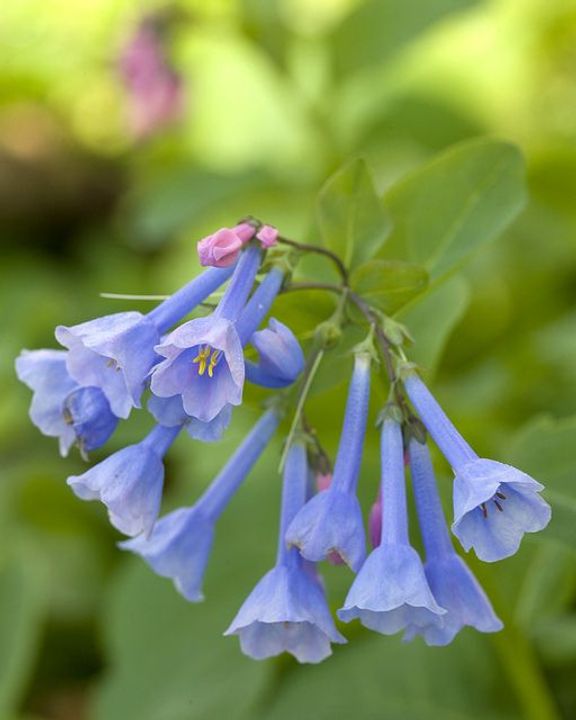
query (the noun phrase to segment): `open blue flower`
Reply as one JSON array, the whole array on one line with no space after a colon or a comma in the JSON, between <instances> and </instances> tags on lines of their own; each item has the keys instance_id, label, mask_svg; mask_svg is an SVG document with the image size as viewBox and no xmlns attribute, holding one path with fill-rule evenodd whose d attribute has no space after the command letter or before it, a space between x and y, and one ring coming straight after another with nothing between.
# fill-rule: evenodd
<instances>
[{"instance_id":1,"label":"open blue flower","mask_svg":"<svg viewBox=\"0 0 576 720\"><path fill-rule=\"evenodd\" d=\"M120 543L120 547L140 555L158 575L172 579L178 591L191 602L197 602L203 599L202 587L204 574L213 542L215 524L236 491L248 474L270 441L278 424L278 417L275 412L269 411L263 415L208 488L192 507L179 509L161 518L155 525L149 537L142 536Z\"/></svg>"},{"instance_id":2,"label":"open blue flower","mask_svg":"<svg viewBox=\"0 0 576 720\"><path fill-rule=\"evenodd\" d=\"M242 651L254 659L265 659L288 651L301 663L318 663L331 654L331 643L345 643L345 639L336 629L327 604L321 584L315 573L300 556L296 549L287 549L284 540L285 531L288 524L305 501L309 476L306 458L306 450L302 444L296 442L290 449L285 467L279 541L276 565L259 582L244 603L225 634L239 636Z\"/></svg>"},{"instance_id":3,"label":"open blue flower","mask_svg":"<svg viewBox=\"0 0 576 720\"><path fill-rule=\"evenodd\" d=\"M140 407L140 399L149 370L158 359L153 348L159 341L158 329L145 316L137 312L123 312L82 323L73 327L57 326L55 333L57 341L68 349L67 364L69 373L79 385L99 387L108 399L111 409L118 417L127 418L132 407Z\"/></svg>"},{"instance_id":4,"label":"open blue flower","mask_svg":"<svg viewBox=\"0 0 576 720\"><path fill-rule=\"evenodd\" d=\"M286 535L287 544L298 547L303 557L312 561L318 561L334 555L338 556L355 571L359 570L365 558L365 536L361 509L356 494L356 487L360 469L368 409L370 384L370 356L366 353L359 353L355 356L354 369L349 389L343 428L331 485L310 499L298 513L288 527Z\"/></svg>"},{"instance_id":5,"label":"open blue flower","mask_svg":"<svg viewBox=\"0 0 576 720\"><path fill-rule=\"evenodd\" d=\"M164 398L181 395L185 413L203 422L211 422L226 405L237 405L241 404L245 372L242 342L234 324L244 307L260 263L260 250L253 245L242 254L229 287L214 313L210 316L191 320L170 333L155 349L165 359L154 368L151 377L151 390L156 395Z\"/></svg>"},{"instance_id":6,"label":"open blue flower","mask_svg":"<svg viewBox=\"0 0 576 720\"><path fill-rule=\"evenodd\" d=\"M140 407L140 399L151 369L159 359L154 350L164 332L191 310L229 277L233 269L210 268L190 283L161 304L147 315L136 312L124 312L102 317L70 327L58 326L55 332L57 341L69 350L66 359L69 374L79 385L99 387L106 397L114 414L121 418L127 418L132 407Z\"/></svg>"},{"instance_id":7,"label":"open blue flower","mask_svg":"<svg viewBox=\"0 0 576 720\"><path fill-rule=\"evenodd\" d=\"M162 459L179 432L181 427L167 428L157 425L142 442L122 449L113 454L81 475L68 478L68 484L79 498L85 500L99 500L106 505L111 524L124 534L134 536L143 533L147 535L151 532L159 512L162 494L164 471Z\"/></svg>"},{"instance_id":8,"label":"open blue flower","mask_svg":"<svg viewBox=\"0 0 576 720\"><path fill-rule=\"evenodd\" d=\"M430 625L424 628L409 627L404 638L408 640L421 633L428 645L447 645L464 626L471 626L482 632L496 632L502 629L502 623L495 614L489 600L476 579L464 562L454 551L446 523L436 485L433 468L427 446L412 438L409 444L409 452L412 481L422 536L426 550L425 574L436 601L447 611L442 625Z\"/></svg>"},{"instance_id":9,"label":"open blue flower","mask_svg":"<svg viewBox=\"0 0 576 720\"><path fill-rule=\"evenodd\" d=\"M246 379L252 383L271 388L280 388L285 387L293 383L304 369L304 357L301 347L293 333L287 326L275 319L271 318L266 329L254 333L251 338L250 343L257 350L259 357L259 363L246 362Z\"/></svg>"},{"instance_id":10,"label":"open blue flower","mask_svg":"<svg viewBox=\"0 0 576 720\"><path fill-rule=\"evenodd\" d=\"M382 536L380 545L369 555L352 584L342 609L337 612L340 619L347 622L357 618L368 628L387 635L392 634L409 627L424 628L431 625L441 624L445 610L438 605L428 585L420 558L409 543L404 473L404 458L402 432L399 424L391 415L383 421L381 451L382 461Z\"/></svg>"},{"instance_id":11,"label":"open blue flower","mask_svg":"<svg viewBox=\"0 0 576 720\"><path fill-rule=\"evenodd\" d=\"M77 444L81 450L87 452L102 446L114 431L119 420L111 411L107 400L99 388L92 387L82 388L69 376L66 365L66 352L61 350L47 350L23 351L16 361L16 371L19 379L34 391L30 412L31 421L47 436L59 438L61 454L65 456L73 444Z\"/></svg>"},{"instance_id":12,"label":"open blue flower","mask_svg":"<svg viewBox=\"0 0 576 720\"><path fill-rule=\"evenodd\" d=\"M538 532L548 525L551 515L551 507L537 494L545 488L528 475L513 467L496 461L478 458L455 469L454 492L454 519L452 530L467 551L473 548L481 560L492 562L511 556L517 552L524 534Z\"/></svg>"},{"instance_id":13,"label":"open blue flower","mask_svg":"<svg viewBox=\"0 0 576 720\"><path fill-rule=\"evenodd\" d=\"M526 474L515 468L492 460L480 458L459 433L420 378L414 373L409 373L404 382L407 393L428 431L452 467L455 475L454 486L454 520L452 529L466 550L473 548L480 559L491 562L512 556L518 549L524 533L541 531L549 522L552 509L538 494L544 489L542 485Z\"/></svg>"}]
</instances>

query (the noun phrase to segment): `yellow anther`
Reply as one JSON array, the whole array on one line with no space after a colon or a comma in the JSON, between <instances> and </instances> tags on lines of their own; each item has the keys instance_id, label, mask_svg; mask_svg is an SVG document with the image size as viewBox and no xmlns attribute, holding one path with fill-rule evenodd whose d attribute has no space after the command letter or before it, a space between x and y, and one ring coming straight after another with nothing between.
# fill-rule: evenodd
<instances>
[{"instance_id":1,"label":"yellow anther","mask_svg":"<svg viewBox=\"0 0 576 720\"><path fill-rule=\"evenodd\" d=\"M207 366L207 361L211 354L211 350L210 346L205 346L200 349L197 356L193 359L193 363L198 363L198 373L201 377L205 373ZM210 368L209 373L210 375Z\"/></svg>"},{"instance_id":2,"label":"yellow anther","mask_svg":"<svg viewBox=\"0 0 576 720\"><path fill-rule=\"evenodd\" d=\"M214 369L218 361L218 360L220 353L220 352L216 350L214 351L213 351L211 356L208 368L208 374L211 379L213 376Z\"/></svg>"}]
</instances>

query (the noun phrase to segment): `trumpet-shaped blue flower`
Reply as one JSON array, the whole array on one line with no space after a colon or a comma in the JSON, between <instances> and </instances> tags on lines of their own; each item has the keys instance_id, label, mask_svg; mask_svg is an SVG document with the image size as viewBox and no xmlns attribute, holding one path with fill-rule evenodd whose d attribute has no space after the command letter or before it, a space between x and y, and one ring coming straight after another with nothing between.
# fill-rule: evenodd
<instances>
[{"instance_id":1,"label":"trumpet-shaped blue flower","mask_svg":"<svg viewBox=\"0 0 576 720\"><path fill-rule=\"evenodd\" d=\"M438 605L428 585L419 555L409 544L404 474L404 457L401 427L393 417L388 417L383 421L382 434L382 536L380 545L369 555L357 576L347 596L344 606L338 613L340 619L346 622L358 618L364 626L386 635L393 634L407 627L423 628L432 625L441 624L445 610Z\"/></svg>"},{"instance_id":2,"label":"trumpet-shaped blue flower","mask_svg":"<svg viewBox=\"0 0 576 720\"><path fill-rule=\"evenodd\" d=\"M120 547L140 555L158 575L172 579L178 591L191 602L200 602L203 598L202 587L204 575L213 541L215 524L236 491L248 474L269 442L278 425L278 417L272 410L264 414L209 487L192 507L178 509L162 518L156 523L149 537L142 536L120 543Z\"/></svg>"},{"instance_id":3,"label":"trumpet-shaped blue flower","mask_svg":"<svg viewBox=\"0 0 576 720\"><path fill-rule=\"evenodd\" d=\"M68 484L79 498L85 500L99 500L106 505L111 524L124 534L134 536L143 533L147 536L152 530L160 508L164 475L163 458L181 428L167 428L157 425L142 442L122 449L113 454L81 475L68 478Z\"/></svg>"},{"instance_id":4,"label":"trumpet-shaped blue flower","mask_svg":"<svg viewBox=\"0 0 576 720\"><path fill-rule=\"evenodd\" d=\"M425 573L435 599L447 612L441 625L431 625L424 628L409 626L405 639L409 639L421 633L428 645L447 645L464 626L471 626L482 632L496 632L502 629L502 623L495 614L490 602L471 571L453 549L437 489L432 465L427 446L412 438L409 445L409 452L412 481L422 536L426 551Z\"/></svg>"},{"instance_id":5,"label":"trumpet-shaped blue flower","mask_svg":"<svg viewBox=\"0 0 576 720\"><path fill-rule=\"evenodd\" d=\"M452 530L466 550L473 548L480 559L490 562L512 556L518 549L524 533L541 531L548 524L551 514L550 507L540 496L543 486L525 473L508 465L479 457L461 436L417 374L410 374L403 380L407 393L428 431L452 467L455 475L454 486L454 519Z\"/></svg>"},{"instance_id":6,"label":"trumpet-shaped blue flower","mask_svg":"<svg viewBox=\"0 0 576 720\"><path fill-rule=\"evenodd\" d=\"M66 351L47 350L23 351L16 361L16 371L19 379L34 391L30 412L31 421L46 435L59 438L61 453L64 457L75 442L86 453L104 444L116 428L119 419L111 412L108 402L100 389L94 387L82 388L69 376L66 365Z\"/></svg>"},{"instance_id":7,"label":"trumpet-shaped blue flower","mask_svg":"<svg viewBox=\"0 0 576 720\"><path fill-rule=\"evenodd\" d=\"M99 387L106 397L114 414L121 418L127 418L132 407L140 407L140 400L150 370L159 359L154 350L164 332L212 292L230 276L232 269L210 268L147 315L136 312L124 312L102 317L70 327L58 326L55 332L57 341L69 350L66 359L69 375L81 386Z\"/></svg>"},{"instance_id":8,"label":"trumpet-shaped blue flower","mask_svg":"<svg viewBox=\"0 0 576 720\"><path fill-rule=\"evenodd\" d=\"M160 398L181 395L185 413L203 422L211 422L226 405L240 405L245 374L242 342L234 324L244 307L260 263L260 250L253 245L245 251L239 261L232 280L216 311L210 316L189 321L170 333L155 350L166 359L154 368L151 378L151 391Z\"/></svg>"},{"instance_id":9,"label":"trumpet-shaped blue flower","mask_svg":"<svg viewBox=\"0 0 576 720\"><path fill-rule=\"evenodd\" d=\"M347 642L335 628L319 579L294 548L287 550L284 540L286 527L307 498L308 472L305 447L296 442L290 449L285 468L282 503L280 533L276 565L259 582L242 606L225 634L239 636L242 652L255 659L263 659L287 652L303 663L317 663L331 654L331 642L342 643Z\"/></svg>"},{"instance_id":10,"label":"trumpet-shaped blue flower","mask_svg":"<svg viewBox=\"0 0 576 720\"><path fill-rule=\"evenodd\" d=\"M285 325L271 317L267 328L253 334L250 341L253 347L259 352L259 363L246 362L246 379L252 383L271 388L278 388L285 387L293 383L304 369L304 356L300 345L291 330Z\"/></svg>"},{"instance_id":11,"label":"trumpet-shaped blue flower","mask_svg":"<svg viewBox=\"0 0 576 720\"><path fill-rule=\"evenodd\" d=\"M180 394L185 414L197 421L189 426L191 432L202 433L198 423L216 423L207 432L216 439L216 430L225 428L224 420L229 417L227 407L241 404L245 374L243 349L270 308L283 283L283 272L277 267L270 271L246 304L246 299L258 268L260 253L257 247L251 247L245 253L239 263L232 282L217 309L211 316L186 323L169 335L157 349L166 359L155 368L152 375L151 387L154 394L165 399Z\"/></svg>"},{"instance_id":12,"label":"trumpet-shaped blue flower","mask_svg":"<svg viewBox=\"0 0 576 720\"><path fill-rule=\"evenodd\" d=\"M358 353L355 357L354 369L349 390L343 428L331 485L310 499L297 514L288 527L286 537L288 544L298 547L303 557L312 561L338 556L355 571L359 570L365 558L365 536L361 509L356 494L356 488L361 462L368 410L370 382L370 356L366 353Z\"/></svg>"}]
</instances>

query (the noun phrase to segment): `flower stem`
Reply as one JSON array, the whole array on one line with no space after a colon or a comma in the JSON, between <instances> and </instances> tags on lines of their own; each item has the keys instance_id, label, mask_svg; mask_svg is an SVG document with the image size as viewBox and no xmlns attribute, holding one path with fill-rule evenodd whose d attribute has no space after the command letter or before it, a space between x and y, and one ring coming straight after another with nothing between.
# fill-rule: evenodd
<instances>
[{"instance_id":1,"label":"flower stem","mask_svg":"<svg viewBox=\"0 0 576 720\"><path fill-rule=\"evenodd\" d=\"M348 286L349 275L346 267L339 256L326 248L314 245L302 243L280 236L278 238L278 242L295 248L304 252L310 252L328 257L333 262L342 278L344 285Z\"/></svg>"}]
</instances>

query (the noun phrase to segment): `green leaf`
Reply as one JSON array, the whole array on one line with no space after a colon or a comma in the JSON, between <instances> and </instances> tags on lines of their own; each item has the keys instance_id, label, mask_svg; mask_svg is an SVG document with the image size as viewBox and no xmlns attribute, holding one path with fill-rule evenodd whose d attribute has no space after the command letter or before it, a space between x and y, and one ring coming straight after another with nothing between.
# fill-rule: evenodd
<instances>
[{"instance_id":1,"label":"green leaf","mask_svg":"<svg viewBox=\"0 0 576 720\"><path fill-rule=\"evenodd\" d=\"M380 253L381 257L404 260L426 266L433 280L448 273L464 261L468 255L503 232L525 205L524 166L522 156L514 146L502 142L482 139L467 142L457 145L414 172L391 188L383 200L392 218L393 232Z\"/></svg>"},{"instance_id":2,"label":"green leaf","mask_svg":"<svg viewBox=\"0 0 576 720\"><path fill-rule=\"evenodd\" d=\"M444 348L453 330L464 314L468 306L470 298L468 283L460 277L454 277L447 282L434 288L423 298L402 310L399 318L408 328L415 341L414 346L410 348L410 358L426 370L429 379L436 370Z\"/></svg>"},{"instance_id":3,"label":"green leaf","mask_svg":"<svg viewBox=\"0 0 576 720\"><path fill-rule=\"evenodd\" d=\"M420 266L401 261L385 260L372 260L358 267L351 276L351 288L369 302L387 314L393 314L418 295L424 291L428 283L428 274L425 269Z\"/></svg>"},{"instance_id":4,"label":"green leaf","mask_svg":"<svg viewBox=\"0 0 576 720\"><path fill-rule=\"evenodd\" d=\"M404 0L400 3L392 0L371 0L360 5L357 10L347 17L336 30L331 39L333 59L337 72L348 73L384 62L427 27L451 12L474 5L474 0L436 0L432 2L421 2L421 0Z\"/></svg>"},{"instance_id":5,"label":"green leaf","mask_svg":"<svg viewBox=\"0 0 576 720\"><path fill-rule=\"evenodd\" d=\"M319 665L297 668L275 689L271 706L253 720L291 720L298 717L317 720L348 720L353 717L369 720L384 718L388 720L483 720L488 717L498 719L517 717L510 709L509 690L503 683L497 660L491 651L489 641L478 634L469 633L447 648L428 648L422 643L403 644L399 638L355 635L348 646L336 648L333 658Z\"/></svg>"},{"instance_id":6,"label":"green leaf","mask_svg":"<svg viewBox=\"0 0 576 720\"><path fill-rule=\"evenodd\" d=\"M549 417L541 417L531 423L519 433L511 448L510 461L546 486L544 496L552 507L552 520L542 536L562 541L574 549L576 545L576 485L574 481L574 467L576 467L576 417L560 420L555 420Z\"/></svg>"},{"instance_id":7,"label":"green leaf","mask_svg":"<svg viewBox=\"0 0 576 720\"><path fill-rule=\"evenodd\" d=\"M35 660L43 616L43 596L39 583L38 567L30 548L18 547L13 549L0 568L0 717L4 718L16 712L24 689ZM13 536L10 543L14 543Z\"/></svg>"},{"instance_id":8,"label":"green leaf","mask_svg":"<svg viewBox=\"0 0 576 720\"><path fill-rule=\"evenodd\" d=\"M373 257L385 241L390 229L390 224L381 202L376 194L370 173L364 160L356 158L330 177L320 192L317 203L317 219L324 244L339 256L347 267L353 268Z\"/></svg>"}]
</instances>

